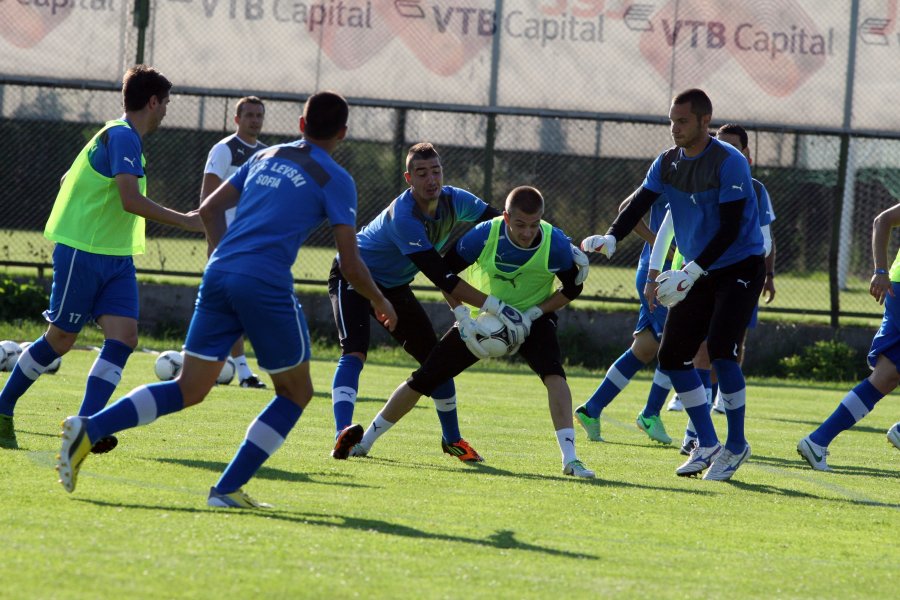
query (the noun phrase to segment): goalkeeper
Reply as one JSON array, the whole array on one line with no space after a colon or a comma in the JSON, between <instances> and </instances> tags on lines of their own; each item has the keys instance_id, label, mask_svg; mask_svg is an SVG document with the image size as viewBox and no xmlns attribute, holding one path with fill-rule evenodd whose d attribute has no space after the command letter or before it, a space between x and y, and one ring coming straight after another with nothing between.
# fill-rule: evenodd
<instances>
[{"instance_id":1,"label":"goalkeeper","mask_svg":"<svg viewBox=\"0 0 900 600\"><path fill-rule=\"evenodd\" d=\"M461 238L445 259L455 273L470 267L468 277L471 284L488 296L484 306L493 306L492 312L502 317L513 345L510 355L518 350L534 372L539 375L547 390L551 417L562 456L563 474L592 479L595 474L576 457L571 394L562 364L561 350L557 334L557 311L581 294L585 272L579 273L579 266L574 260L569 239L563 232L542 220L544 201L539 191L533 187L523 186L513 189L507 197L503 216L481 223ZM410 378L398 387L368 428L361 442L350 449L349 456L365 456L376 440L413 408L421 395L429 395L441 382L454 377L487 355L476 338L478 325L470 315L469 308L448 296L458 323L448 331ZM521 315L519 323L511 323L502 316L508 312ZM556 290L554 283L557 277L563 286Z\"/></svg>"},{"instance_id":2,"label":"goalkeeper","mask_svg":"<svg viewBox=\"0 0 900 600\"><path fill-rule=\"evenodd\" d=\"M624 211L619 214L605 236L592 236L582 241L582 249L612 255L617 241L625 236L663 192L668 199L677 243L687 262L683 269L659 275L657 294L660 303L670 308L663 332L658 358L661 369L668 375L698 433L699 443L691 452L688 460L676 469L678 476L694 476L708 469L704 479L728 480L750 455L750 447L744 436L745 381L736 356L764 283L765 274L763 242L748 161L735 147L712 138L708 132L713 104L702 90L691 89L674 97L669 113L671 133L675 146L661 153L651 166L641 188ZM706 394L692 361L703 339L707 338L709 354L719 376L719 383L726 406L729 433L724 448L719 442L707 408Z\"/></svg>"}]
</instances>

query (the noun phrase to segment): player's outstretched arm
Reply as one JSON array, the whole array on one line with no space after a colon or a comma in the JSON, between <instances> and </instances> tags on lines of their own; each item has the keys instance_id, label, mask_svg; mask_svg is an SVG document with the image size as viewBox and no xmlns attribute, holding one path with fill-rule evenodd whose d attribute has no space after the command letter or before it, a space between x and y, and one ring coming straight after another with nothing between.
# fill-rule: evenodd
<instances>
[{"instance_id":1,"label":"player's outstretched arm","mask_svg":"<svg viewBox=\"0 0 900 600\"><path fill-rule=\"evenodd\" d=\"M355 291L361 294L371 302L377 318L392 332L396 326L397 322L397 315L392 305L381 292L373 280L367 267L361 258L357 243L356 232L352 226L343 224L333 226L333 233L339 256L340 270L344 277L348 281Z\"/></svg>"},{"instance_id":2,"label":"player's outstretched arm","mask_svg":"<svg viewBox=\"0 0 900 600\"><path fill-rule=\"evenodd\" d=\"M138 178L134 175L122 173L116 175L115 179L121 200L123 209L127 212L161 223L178 227L192 232L203 232L204 228L199 215L197 211L182 213L162 206L141 194L138 184Z\"/></svg>"}]
</instances>

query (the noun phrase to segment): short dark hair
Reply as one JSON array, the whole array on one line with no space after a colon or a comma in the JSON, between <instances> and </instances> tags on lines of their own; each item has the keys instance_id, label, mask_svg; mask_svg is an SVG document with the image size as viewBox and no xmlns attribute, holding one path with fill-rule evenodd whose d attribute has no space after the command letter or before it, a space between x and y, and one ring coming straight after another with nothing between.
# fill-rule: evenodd
<instances>
[{"instance_id":1,"label":"short dark hair","mask_svg":"<svg viewBox=\"0 0 900 600\"><path fill-rule=\"evenodd\" d=\"M506 198L505 207L506 212L510 213L514 208L526 214L532 215L544 211L544 200L540 191L533 187L529 186L520 186L513 189Z\"/></svg>"},{"instance_id":2,"label":"short dark hair","mask_svg":"<svg viewBox=\"0 0 900 600\"><path fill-rule=\"evenodd\" d=\"M692 113L698 117L698 122L702 116L711 115L713 111L711 101L707 94L702 90L697 88L692 88L676 95L672 101L672 105L679 104L690 103Z\"/></svg>"},{"instance_id":3,"label":"short dark hair","mask_svg":"<svg viewBox=\"0 0 900 600\"><path fill-rule=\"evenodd\" d=\"M240 116L243 108L245 104L253 104L258 105L265 108L264 102L260 98L256 96L246 96L239 99L236 104L236 115Z\"/></svg>"},{"instance_id":4,"label":"short dark hair","mask_svg":"<svg viewBox=\"0 0 900 600\"><path fill-rule=\"evenodd\" d=\"M749 137L747 132L741 125L730 123L721 126L717 131L717 136L721 134L736 135L739 137L741 146L740 149L742 150L747 148L749 141Z\"/></svg>"},{"instance_id":5,"label":"short dark hair","mask_svg":"<svg viewBox=\"0 0 900 600\"><path fill-rule=\"evenodd\" d=\"M313 139L328 140L336 137L347 124L349 112L349 107L345 99L339 94L329 91L322 91L311 96L307 99L303 111L303 115L305 123L305 130L304 135Z\"/></svg>"},{"instance_id":6,"label":"short dark hair","mask_svg":"<svg viewBox=\"0 0 900 600\"><path fill-rule=\"evenodd\" d=\"M151 96L156 96L159 102L168 97L173 84L156 69L147 65L141 64L128 69L123 78L122 92L123 96L123 103L125 111L137 111L142 109L149 103Z\"/></svg>"},{"instance_id":7,"label":"short dark hair","mask_svg":"<svg viewBox=\"0 0 900 600\"><path fill-rule=\"evenodd\" d=\"M440 161L440 157L436 149L433 144L426 142L414 144L409 150L406 159L406 170L409 172L412 161L417 160L426 160L436 158Z\"/></svg>"}]
</instances>

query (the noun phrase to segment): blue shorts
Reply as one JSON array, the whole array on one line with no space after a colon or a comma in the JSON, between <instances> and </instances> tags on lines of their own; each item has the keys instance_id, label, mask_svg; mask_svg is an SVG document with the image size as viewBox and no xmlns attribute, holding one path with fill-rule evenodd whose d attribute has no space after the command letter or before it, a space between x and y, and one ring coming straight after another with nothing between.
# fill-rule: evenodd
<instances>
[{"instance_id":1,"label":"blue shorts","mask_svg":"<svg viewBox=\"0 0 900 600\"><path fill-rule=\"evenodd\" d=\"M646 329L650 330L656 340L659 341L661 337L668 312L668 308L657 304L654 308L654 312L650 312L648 303L644 295L644 287L648 277L648 270L644 269L639 269L636 273L636 277L635 284L641 304L638 321L633 334L636 334Z\"/></svg>"},{"instance_id":2,"label":"blue shorts","mask_svg":"<svg viewBox=\"0 0 900 600\"><path fill-rule=\"evenodd\" d=\"M292 288L272 285L256 277L207 269L203 276L184 346L185 353L205 360L223 361L240 335L244 332L253 345L260 369L269 373L277 373L288 370L311 359L309 332L300 304Z\"/></svg>"},{"instance_id":3,"label":"blue shorts","mask_svg":"<svg viewBox=\"0 0 900 600\"><path fill-rule=\"evenodd\" d=\"M873 339L867 359L870 367L874 369L878 356L883 355L890 360L900 371L900 283L892 283L892 288L896 297L887 296L885 302L885 310L882 324Z\"/></svg>"},{"instance_id":4,"label":"blue shorts","mask_svg":"<svg viewBox=\"0 0 900 600\"><path fill-rule=\"evenodd\" d=\"M42 314L48 322L67 332L78 333L89 320L109 315L139 319L139 301L135 267L131 256L115 256L90 253L57 243L53 253L53 280L49 309Z\"/></svg>"}]
</instances>

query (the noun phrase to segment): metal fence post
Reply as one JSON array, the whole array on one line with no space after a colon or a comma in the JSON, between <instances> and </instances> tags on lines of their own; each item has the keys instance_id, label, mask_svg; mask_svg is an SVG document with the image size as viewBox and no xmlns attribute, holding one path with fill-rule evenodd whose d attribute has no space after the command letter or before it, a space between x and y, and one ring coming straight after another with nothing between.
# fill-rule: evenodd
<instances>
[{"instance_id":1,"label":"metal fence post","mask_svg":"<svg viewBox=\"0 0 900 600\"><path fill-rule=\"evenodd\" d=\"M133 24L138 30L136 57L135 64L143 64L144 60L145 40L146 29L149 23L149 0L135 0L134 7L134 11Z\"/></svg>"}]
</instances>

